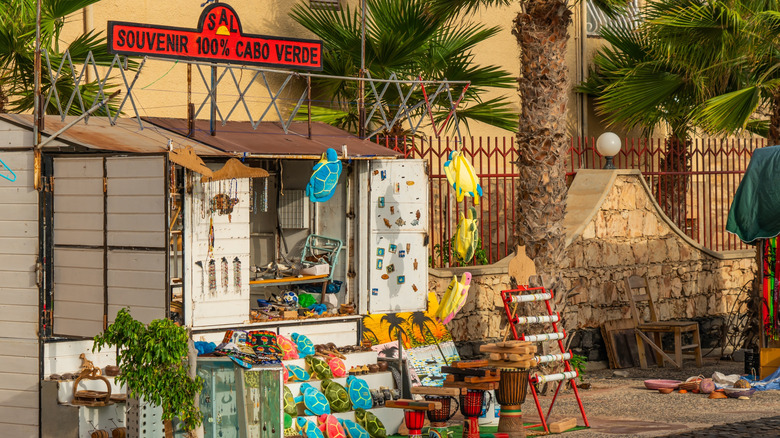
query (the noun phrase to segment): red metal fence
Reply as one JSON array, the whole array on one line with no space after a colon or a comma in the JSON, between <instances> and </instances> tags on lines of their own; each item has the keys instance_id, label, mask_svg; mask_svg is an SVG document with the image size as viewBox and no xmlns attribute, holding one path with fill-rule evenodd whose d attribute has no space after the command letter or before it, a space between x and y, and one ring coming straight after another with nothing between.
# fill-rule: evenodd
<instances>
[{"instance_id":1,"label":"red metal fence","mask_svg":"<svg viewBox=\"0 0 780 438\"><path fill-rule=\"evenodd\" d=\"M718 251L747 249L736 237L725 231L725 224L731 200L755 148L764 146L764 140L740 139L696 139L685 145L669 144L662 139L625 139L621 151L615 158L615 167L641 170L657 201L679 228L705 247ZM430 222L429 227L431 251L430 265L435 267L458 266L451 253L450 243L461 214L474 205L471 197L458 204L442 170L451 151L458 149L473 163L484 192L480 204L475 206L480 219L481 249L472 264L493 263L512 253L516 198L515 193L516 171L514 167L518 152L514 137L485 137L457 139L450 137L420 139L411 137L381 139L382 144L403 153L410 158L426 159L430 168ZM594 138L572 138L567 163L567 176L572 177L579 168L601 168L605 161L596 151Z\"/></svg>"}]
</instances>

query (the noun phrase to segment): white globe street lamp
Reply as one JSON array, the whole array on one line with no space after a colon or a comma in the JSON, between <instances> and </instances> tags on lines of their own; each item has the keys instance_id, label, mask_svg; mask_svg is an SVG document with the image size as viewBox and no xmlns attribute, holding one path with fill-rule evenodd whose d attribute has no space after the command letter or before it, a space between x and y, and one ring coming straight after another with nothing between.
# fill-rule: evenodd
<instances>
[{"instance_id":1,"label":"white globe street lamp","mask_svg":"<svg viewBox=\"0 0 780 438\"><path fill-rule=\"evenodd\" d=\"M603 169L615 169L613 162L613 157L619 153L621 148L621 139L617 134L610 132L606 132L599 136L596 143L596 147L599 153L607 159Z\"/></svg>"}]
</instances>

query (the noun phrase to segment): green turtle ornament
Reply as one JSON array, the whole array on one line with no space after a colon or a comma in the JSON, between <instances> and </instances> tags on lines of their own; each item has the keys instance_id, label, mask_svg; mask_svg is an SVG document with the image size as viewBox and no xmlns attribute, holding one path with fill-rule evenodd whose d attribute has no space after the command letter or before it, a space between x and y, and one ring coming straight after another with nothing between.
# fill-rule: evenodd
<instances>
[{"instance_id":1,"label":"green turtle ornament","mask_svg":"<svg viewBox=\"0 0 780 438\"><path fill-rule=\"evenodd\" d=\"M325 379L321 385L321 389L328 401L333 412L345 412L352 409L352 404L347 391L341 384L329 379Z\"/></svg>"},{"instance_id":2,"label":"green turtle ornament","mask_svg":"<svg viewBox=\"0 0 780 438\"><path fill-rule=\"evenodd\" d=\"M349 438L370 438L369 434L364 427L351 420L347 419L339 419L339 423L341 424Z\"/></svg>"},{"instance_id":3,"label":"green turtle ornament","mask_svg":"<svg viewBox=\"0 0 780 438\"><path fill-rule=\"evenodd\" d=\"M355 409L355 416L357 423L364 427L370 436L372 438L387 438L386 428L385 427L376 415L363 409Z\"/></svg>"},{"instance_id":4,"label":"green turtle ornament","mask_svg":"<svg viewBox=\"0 0 780 438\"><path fill-rule=\"evenodd\" d=\"M370 409L372 406L372 399L367 382L364 380L350 375L347 379L348 390L351 401L355 409Z\"/></svg>"},{"instance_id":5,"label":"green turtle ornament","mask_svg":"<svg viewBox=\"0 0 780 438\"><path fill-rule=\"evenodd\" d=\"M304 412L306 416L318 416L324 414L330 414L331 412L330 406L325 396L318 390L308 383L303 383L300 388L301 395L294 399L296 404L303 402L305 407Z\"/></svg>"},{"instance_id":6,"label":"green turtle ornament","mask_svg":"<svg viewBox=\"0 0 780 438\"><path fill-rule=\"evenodd\" d=\"M328 148L321 158L315 165L305 192L311 202L326 202L333 196L339 178L342 171L342 163L339 161L337 152L332 148Z\"/></svg>"},{"instance_id":7,"label":"green turtle ornament","mask_svg":"<svg viewBox=\"0 0 780 438\"><path fill-rule=\"evenodd\" d=\"M285 385L283 390L284 400L284 412L288 415L292 417L297 417L297 409L295 399L289 387Z\"/></svg>"},{"instance_id":8,"label":"green turtle ornament","mask_svg":"<svg viewBox=\"0 0 780 438\"><path fill-rule=\"evenodd\" d=\"M298 381L309 381L310 377L309 373L303 368L299 366L295 365L287 365L286 368L289 374L289 381L295 382Z\"/></svg>"},{"instance_id":9,"label":"green turtle ornament","mask_svg":"<svg viewBox=\"0 0 780 438\"><path fill-rule=\"evenodd\" d=\"M305 361L308 366L311 373L315 378L320 380L331 379L334 377L332 372L330 368L327 363L323 360L315 356L305 356Z\"/></svg>"},{"instance_id":10,"label":"green turtle ornament","mask_svg":"<svg viewBox=\"0 0 780 438\"><path fill-rule=\"evenodd\" d=\"M296 420L296 427L302 434L306 438L325 438L321 430L317 427L316 423L312 421L302 417L298 417Z\"/></svg>"}]
</instances>

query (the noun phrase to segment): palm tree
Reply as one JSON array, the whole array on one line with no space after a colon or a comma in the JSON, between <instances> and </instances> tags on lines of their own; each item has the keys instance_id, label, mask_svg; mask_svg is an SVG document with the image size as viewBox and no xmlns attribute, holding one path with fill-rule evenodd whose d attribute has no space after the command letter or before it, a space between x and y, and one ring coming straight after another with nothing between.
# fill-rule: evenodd
<instances>
[{"instance_id":1,"label":"palm tree","mask_svg":"<svg viewBox=\"0 0 780 438\"><path fill-rule=\"evenodd\" d=\"M412 328L413 333L415 328L419 334L419 338L415 337L416 339L420 339L420 342L424 344L425 342L425 335L424 331L426 328L428 332L432 337L431 326L435 327L435 321L431 318L425 314L425 312L417 311L419 312L412 312L407 321ZM434 341L438 341L435 338Z\"/></svg>"},{"instance_id":2,"label":"palm tree","mask_svg":"<svg viewBox=\"0 0 780 438\"><path fill-rule=\"evenodd\" d=\"M392 340L393 334L400 341L406 344L408 339L408 335L403 327L403 325L407 323L406 319L398 315L400 314L389 313L382 316L380 322L384 324L388 324L388 332Z\"/></svg>"},{"instance_id":3,"label":"palm tree","mask_svg":"<svg viewBox=\"0 0 780 438\"><path fill-rule=\"evenodd\" d=\"M505 97L483 100L482 96L488 87L513 88L516 82L511 74L494 65L482 66L474 62L473 48L498 33L500 28L471 23L458 14L473 11L471 4L503 3L489 0L450 1L410 0L368 0L366 10L366 32L365 65L372 78L388 78L394 73L400 79L417 79L463 81L471 81L457 112L458 118L468 126L468 121L478 121L512 131L516 130L516 115ZM361 12L345 6L342 10L312 9L306 4L301 3L293 7L291 17L324 41L323 68L326 75L358 77L361 63ZM356 105L349 105L357 100L358 86L355 81L314 78L312 84L323 99L332 101L328 108L316 107L311 110L313 118L357 132L358 117ZM389 87L383 99L383 111L392 116L403 99L394 85ZM402 133L409 120L415 123L427 113L422 105L406 119L399 120L388 134ZM433 114L436 124L443 123L450 110L448 105L435 105ZM424 99L421 90L417 89L408 102L420 102ZM464 85L453 85L451 92L455 100L464 89ZM366 107L370 110L376 101L370 92L366 97ZM373 114L372 123L374 127L380 126L380 110ZM408 93L409 87L404 85L401 92ZM429 95L436 90L428 89ZM436 102L443 103L440 97Z\"/></svg>"},{"instance_id":4,"label":"palm tree","mask_svg":"<svg viewBox=\"0 0 780 438\"><path fill-rule=\"evenodd\" d=\"M26 112L32 110L34 103L34 85L36 0L3 0L0 7L0 112ZM47 52L55 69L59 66L67 49L76 65L83 63L91 51L98 66L107 66L111 64L114 57L107 52L105 38L93 31L78 36L66 47L60 47L61 33L66 17L100 0L41 0L41 48ZM60 96L71 96L76 85L69 77L69 67L64 67L56 86ZM98 83L94 81L79 84L82 97L87 102L95 101L98 91ZM41 84L42 95L48 95L53 80L44 67ZM81 114L75 98L70 107L66 109L69 114ZM58 114L55 103L51 102L45 111L52 114Z\"/></svg>"}]
</instances>

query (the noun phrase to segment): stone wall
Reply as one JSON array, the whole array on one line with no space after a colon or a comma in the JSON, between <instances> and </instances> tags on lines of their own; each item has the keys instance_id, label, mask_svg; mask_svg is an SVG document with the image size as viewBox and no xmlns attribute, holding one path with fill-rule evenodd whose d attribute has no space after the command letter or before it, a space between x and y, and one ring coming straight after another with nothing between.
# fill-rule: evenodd
<instances>
[{"instance_id":1,"label":"stone wall","mask_svg":"<svg viewBox=\"0 0 780 438\"><path fill-rule=\"evenodd\" d=\"M752 278L755 265L753 251L716 253L702 247L686 236L663 215L638 171L622 171L581 170L570 187L566 221L568 255L561 271L563 291L570 291L562 314L565 328L573 333L572 348L594 360L603 360L602 341L597 329L606 321L632 317L624 282L629 275L646 275L661 319L692 319L700 321L704 338L715 344L722 316L730 310L740 291ZM506 321L499 292L509 288L510 278L509 259L496 264L468 269L473 276L469 297L461 313L450 323L449 327L464 356L469 356L474 345L503 336ZM453 274L461 274L465 268L448 270L431 270L430 289L443 293ZM533 308L529 305L522 313L543 314L541 307ZM521 284L528 279L513 273ZM642 306L639 310L647 316L650 310ZM522 252L517 258L526 258Z\"/></svg>"}]
</instances>

